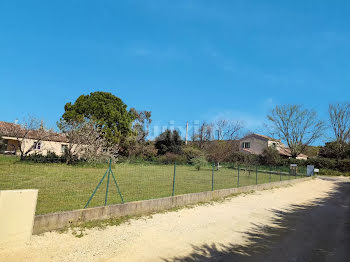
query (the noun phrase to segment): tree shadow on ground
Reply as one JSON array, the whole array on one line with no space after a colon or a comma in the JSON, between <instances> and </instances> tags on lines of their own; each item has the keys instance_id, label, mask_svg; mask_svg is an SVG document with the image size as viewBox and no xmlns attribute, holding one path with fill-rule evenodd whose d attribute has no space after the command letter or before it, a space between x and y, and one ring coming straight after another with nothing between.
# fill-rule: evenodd
<instances>
[{"instance_id":1,"label":"tree shadow on ground","mask_svg":"<svg viewBox=\"0 0 350 262\"><path fill-rule=\"evenodd\" d=\"M252 224L252 228L244 234L248 244L244 245L230 244L207 244L200 246L192 246L193 250L189 255L181 257L175 257L168 259L162 259L167 262L227 261L350 261L350 257L347 251L347 246L350 246L350 231L349 227L350 217L349 207L350 185L349 181L342 183L338 183L336 189L325 198L315 200L309 205L295 205L291 206L290 211L275 210L271 210L275 216L271 226Z\"/></svg>"}]
</instances>

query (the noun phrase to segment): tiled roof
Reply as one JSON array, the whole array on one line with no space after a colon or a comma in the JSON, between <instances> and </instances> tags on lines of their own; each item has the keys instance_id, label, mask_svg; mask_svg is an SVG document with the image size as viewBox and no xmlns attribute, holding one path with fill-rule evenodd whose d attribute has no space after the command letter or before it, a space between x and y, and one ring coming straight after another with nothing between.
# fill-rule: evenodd
<instances>
[{"instance_id":1,"label":"tiled roof","mask_svg":"<svg viewBox=\"0 0 350 262\"><path fill-rule=\"evenodd\" d=\"M279 154L282 155L290 157L292 156L291 153L290 149L285 147L279 147L278 150Z\"/></svg>"},{"instance_id":2,"label":"tiled roof","mask_svg":"<svg viewBox=\"0 0 350 262\"><path fill-rule=\"evenodd\" d=\"M296 157L304 158L308 158L308 156L304 154L300 154Z\"/></svg>"},{"instance_id":3,"label":"tiled roof","mask_svg":"<svg viewBox=\"0 0 350 262\"><path fill-rule=\"evenodd\" d=\"M240 149L244 152L252 154L257 154L252 151L252 150L245 148Z\"/></svg>"},{"instance_id":4,"label":"tiled roof","mask_svg":"<svg viewBox=\"0 0 350 262\"><path fill-rule=\"evenodd\" d=\"M277 151L281 154L279 155L282 155L290 157L292 156L291 153L290 149L287 147L281 147L277 149L279 150ZM309 157L308 156L304 154L300 154L296 157L305 158Z\"/></svg>"},{"instance_id":5,"label":"tiled roof","mask_svg":"<svg viewBox=\"0 0 350 262\"><path fill-rule=\"evenodd\" d=\"M27 133L25 138L30 139L40 139L44 137L44 141L66 142L68 142L67 138L64 134L60 133L56 133L52 131L48 130L44 131L33 130L31 130ZM12 123L1 121L0 122L0 136L15 137L23 137L25 134L25 129L20 125Z\"/></svg>"},{"instance_id":6,"label":"tiled roof","mask_svg":"<svg viewBox=\"0 0 350 262\"><path fill-rule=\"evenodd\" d=\"M253 133L251 134L250 134L242 138L241 140L245 139L251 136L259 137L267 140L274 141L281 141L277 139L275 139L273 138L268 136L254 133Z\"/></svg>"}]
</instances>

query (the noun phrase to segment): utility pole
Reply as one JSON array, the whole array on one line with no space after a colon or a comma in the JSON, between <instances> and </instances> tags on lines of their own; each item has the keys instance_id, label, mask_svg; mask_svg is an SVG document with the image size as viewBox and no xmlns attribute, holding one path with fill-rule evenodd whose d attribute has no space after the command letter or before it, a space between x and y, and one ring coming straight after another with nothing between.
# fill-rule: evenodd
<instances>
[{"instance_id":1,"label":"utility pole","mask_svg":"<svg viewBox=\"0 0 350 262\"><path fill-rule=\"evenodd\" d=\"M185 141L185 145L187 145L188 141L188 120L186 123L186 132Z\"/></svg>"},{"instance_id":2,"label":"utility pole","mask_svg":"<svg viewBox=\"0 0 350 262\"><path fill-rule=\"evenodd\" d=\"M192 139L193 143L195 140L195 128L196 124L195 126L195 121L193 121L193 126L192 135Z\"/></svg>"}]
</instances>

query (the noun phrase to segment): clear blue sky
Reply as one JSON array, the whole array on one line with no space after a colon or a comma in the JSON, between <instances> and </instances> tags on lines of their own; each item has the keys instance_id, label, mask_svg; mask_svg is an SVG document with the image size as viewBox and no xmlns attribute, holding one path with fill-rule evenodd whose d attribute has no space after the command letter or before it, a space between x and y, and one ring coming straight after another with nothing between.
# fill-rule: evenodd
<instances>
[{"instance_id":1,"label":"clear blue sky","mask_svg":"<svg viewBox=\"0 0 350 262\"><path fill-rule=\"evenodd\" d=\"M63 112L65 103L75 100L79 95L97 91L109 91L123 99L128 106L152 111L154 123L165 125L171 120L182 126L188 120L211 120L222 117L245 120L249 129L258 130L268 111L276 104L297 103L319 111L321 117L326 117L328 103L350 99L350 1L310 1L259 1L219 1L191 0L105 1L75 1L34 1L1 0L0 5L0 87L1 91L0 120L13 121L29 114L42 118L53 128Z\"/></svg>"}]
</instances>

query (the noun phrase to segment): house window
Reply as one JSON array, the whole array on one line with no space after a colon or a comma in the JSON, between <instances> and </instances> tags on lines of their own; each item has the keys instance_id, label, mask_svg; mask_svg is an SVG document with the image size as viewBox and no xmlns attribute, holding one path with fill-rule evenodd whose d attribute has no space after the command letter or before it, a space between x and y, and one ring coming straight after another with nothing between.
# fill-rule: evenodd
<instances>
[{"instance_id":1,"label":"house window","mask_svg":"<svg viewBox=\"0 0 350 262\"><path fill-rule=\"evenodd\" d=\"M62 144L61 147L61 153L65 153L68 149L68 145Z\"/></svg>"},{"instance_id":2,"label":"house window","mask_svg":"<svg viewBox=\"0 0 350 262\"><path fill-rule=\"evenodd\" d=\"M272 143L272 147L275 148L276 148L276 143Z\"/></svg>"},{"instance_id":3,"label":"house window","mask_svg":"<svg viewBox=\"0 0 350 262\"><path fill-rule=\"evenodd\" d=\"M243 142L242 144L242 148L247 148L245 149L250 148L250 142Z\"/></svg>"},{"instance_id":4,"label":"house window","mask_svg":"<svg viewBox=\"0 0 350 262\"><path fill-rule=\"evenodd\" d=\"M41 148L41 142L35 142L34 145L34 149L36 150L40 150Z\"/></svg>"}]
</instances>

